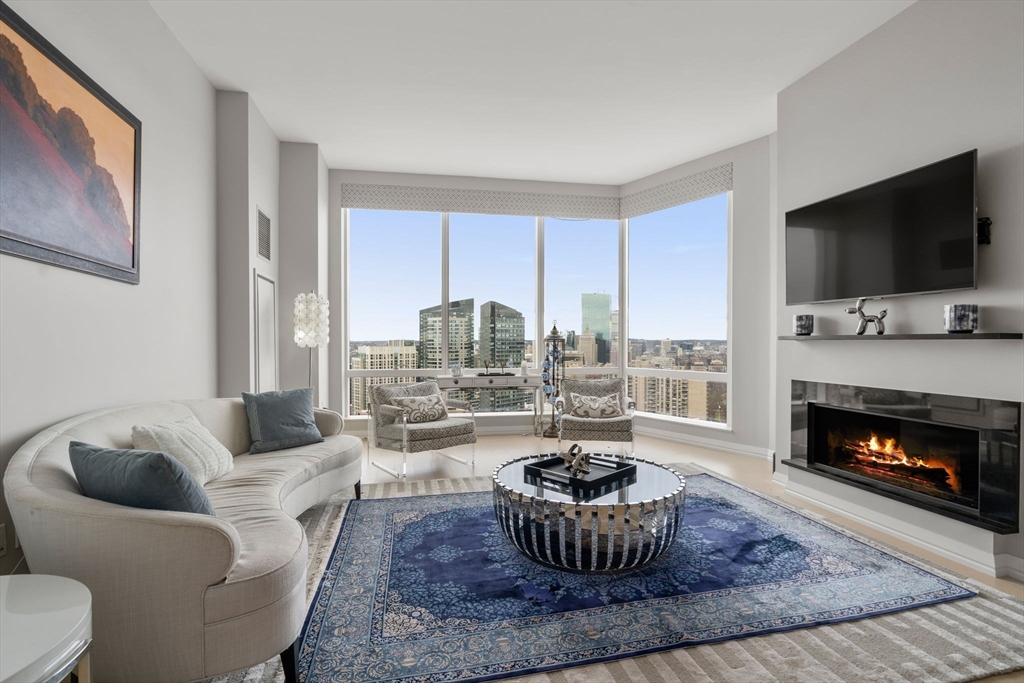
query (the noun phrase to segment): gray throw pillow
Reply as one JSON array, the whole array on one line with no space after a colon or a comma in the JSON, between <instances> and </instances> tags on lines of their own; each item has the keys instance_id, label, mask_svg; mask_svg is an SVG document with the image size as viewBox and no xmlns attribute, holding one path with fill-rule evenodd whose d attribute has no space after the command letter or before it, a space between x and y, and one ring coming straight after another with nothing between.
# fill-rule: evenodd
<instances>
[{"instance_id":1,"label":"gray throw pillow","mask_svg":"<svg viewBox=\"0 0 1024 683\"><path fill-rule=\"evenodd\" d=\"M324 441L315 423L312 400L313 389L308 387L286 391L273 391L256 394L243 393L242 397L246 407L252 442L250 453L262 453L296 447Z\"/></svg>"},{"instance_id":2,"label":"gray throw pillow","mask_svg":"<svg viewBox=\"0 0 1024 683\"><path fill-rule=\"evenodd\" d=\"M87 497L130 507L214 515L214 509L205 492L188 470L172 456L159 452L104 448L73 440L69 447L70 462L80 486Z\"/></svg>"}]
</instances>

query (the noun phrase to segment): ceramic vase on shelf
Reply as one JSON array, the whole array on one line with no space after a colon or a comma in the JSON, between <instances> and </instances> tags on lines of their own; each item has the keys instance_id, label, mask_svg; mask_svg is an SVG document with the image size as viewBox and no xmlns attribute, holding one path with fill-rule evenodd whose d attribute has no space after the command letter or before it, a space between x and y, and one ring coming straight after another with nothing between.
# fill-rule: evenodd
<instances>
[{"instance_id":1,"label":"ceramic vase on shelf","mask_svg":"<svg viewBox=\"0 0 1024 683\"><path fill-rule=\"evenodd\" d=\"M943 318L944 324L944 328L947 333L957 333L959 334L970 333L978 329L979 307L977 304L950 304L944 306L944 313Z\"/></svg>"},{"instance_id":2,"label":"ceramic vase on shelf","mask_svg":"<svg viewBox=\"0 0 1024 683\"><path fill-rule=\"evenodd\" d=\"M814 316L809 314L799 314L793 316L793 334L799 336L808 336L812 334L814 329Z\"/></svg>"}]
</instances>

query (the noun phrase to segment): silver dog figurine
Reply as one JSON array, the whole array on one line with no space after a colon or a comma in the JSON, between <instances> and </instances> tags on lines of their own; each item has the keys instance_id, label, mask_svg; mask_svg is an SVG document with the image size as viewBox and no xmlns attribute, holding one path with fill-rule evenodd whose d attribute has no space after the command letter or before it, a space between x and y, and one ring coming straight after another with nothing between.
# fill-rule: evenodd
<instances>
[{"instance_id":1,"label":"silver dog figurine","mask_svg":"<svg viewBox=\"0 0 1024 683\"><path fill-rule=\"evenodd\" d=\"M883 320L887 314L887 309L882 310L878 315L866 315L863 311L863 307L867 299L862 298L858 299L855 307L846 308L846 313L851 314L857 314L859 318L856 334L861 335L865 334L869 322L875 324L875 331L877 335L883 335L885 332L885 326Z\"/></svg>"}]
</instances>

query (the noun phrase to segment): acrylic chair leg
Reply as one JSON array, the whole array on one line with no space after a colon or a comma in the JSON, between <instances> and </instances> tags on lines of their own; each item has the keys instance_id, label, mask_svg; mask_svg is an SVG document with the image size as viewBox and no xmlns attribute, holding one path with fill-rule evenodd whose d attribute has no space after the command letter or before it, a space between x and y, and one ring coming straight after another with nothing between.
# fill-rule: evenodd
<instances>
[{"instance_id":1,"label":"acrylic chair leg","mask_svg":"<svg viewBox=\"0 0 1024 683\"><path fill-rule=\"evenodd\" d=\"M472 466L475 466L475 442L474 442L471 447L471 462Z\"/></svg>"}]
</instances>

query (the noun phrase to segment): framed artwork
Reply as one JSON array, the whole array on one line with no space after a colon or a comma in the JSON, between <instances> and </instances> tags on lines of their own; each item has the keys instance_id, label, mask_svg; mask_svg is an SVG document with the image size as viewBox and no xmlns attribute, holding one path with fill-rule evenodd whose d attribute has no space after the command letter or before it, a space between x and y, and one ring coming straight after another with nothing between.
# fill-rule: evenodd
<instances>
[{"instance_id":1,"label":"framed artwork","mask_svg":"<svg viewBox=\"0 0 1024 683\"><path fill-rule=\"evenodd\" d=\"M0 1L0 209L0 252L135 284L139 283L139 246L141 122L124 108L8 7Z\"/></svg>"},{"instance_id":2,"label":"framed artwork","mask_svg":"<svg viewBox=\"0 0 1024 683\"><path fill-rule=\"evenodd\" d=\"M278 334L276 284L273 280L259 273L254 268L255 306L255 338L256 392L274 391L278 389L278 363L277 340Z\"/></svg>"}]
</instances>

